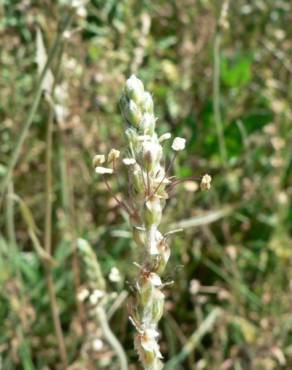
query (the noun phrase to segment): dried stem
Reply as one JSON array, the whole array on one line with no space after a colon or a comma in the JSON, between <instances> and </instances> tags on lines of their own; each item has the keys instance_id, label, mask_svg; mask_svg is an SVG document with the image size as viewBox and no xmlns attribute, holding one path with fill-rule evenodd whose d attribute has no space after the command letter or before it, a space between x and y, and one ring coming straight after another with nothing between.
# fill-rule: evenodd
<instances>
[{"instance_id":1,"label":"dried stem","mask_svg":"<svg viewBox=\"0 0 292 370\"><path fill-rule=\"evenodd\" d=\"M80 279L80 273L79 258L78 258L76 241L78 224L76 216L74 197L74 178L71 169L71 157L70 152L71 144L66 134L62 132L58 125L60 167L62 190L62 201L67 223L66 224L68 233L70 236L70 242L72 250L72 265L76 302L76 303L80 325L83 333L85 329L85 313L83 303L76 297L81 284Z\"/></svg>"}]
</instances>

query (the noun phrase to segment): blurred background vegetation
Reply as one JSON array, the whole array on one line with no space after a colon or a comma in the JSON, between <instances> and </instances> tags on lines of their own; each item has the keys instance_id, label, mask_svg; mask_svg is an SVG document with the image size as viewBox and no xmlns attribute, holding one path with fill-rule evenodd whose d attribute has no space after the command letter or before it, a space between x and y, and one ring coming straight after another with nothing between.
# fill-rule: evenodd
<instances>
[{"instance_id":1,"label":"blurred background vegetation","mask_svg":"<svg viewBox=\"0 0 292 370\"><path fill-rule=\"evenodd\" d=\"M135 72L153 94L159 133L167 132L187 138L187 148L176 161L173 172L181 178L211 173L213 182L211 192L200 192L195 181L185 181L176 188L165 209L163 232L183 226L184 231L171 238L172 257L164 281L174 280L174 284L166 287L167 300L165 315L161 322L161 347L166 361L177 359L172 369L241 370L292 369L292 202L292 110L292 5L290 0L233 0L227 10L223 1L199 0L144 1L126 0L89 0L85 7L75 1L2 0L0 7L1 58L0 63L0 134L1 146L0 179L2 186L0 226L0 370L21 369L120 369L116 354L107 340L86 296L91 277L86 274L86 261L78 251L77 239L82 238L91 245L107 285L106 310L110 327L122 344L132 370L139 369L132 343L133 328L128 320L126 296L131 294L136 267L131 262L138 261L140 254L133 244L126 216L93 172L91 162L94 154L125 148L124 125L118 106L119 97L126 78ZM51 61L49 74L41 86L42 95L33 112L31 107L36 103L39 76L57 36L63 32L60 43ZM194 341L207 316L219 306L223 313L206 334ZM127 176L120 176L120 183L113 182L112 187L122 196L127 196ZM20 154L7 182L8 164L19 148ZM18 148L19 136L27 122L29 126L22 145ZM55 322L52 318L52 297L56 297L55 308ZM66 30L61 29L68 14L70 18ZM189 344L192 350L184 352Z\"/></svg>"}]
</instances>

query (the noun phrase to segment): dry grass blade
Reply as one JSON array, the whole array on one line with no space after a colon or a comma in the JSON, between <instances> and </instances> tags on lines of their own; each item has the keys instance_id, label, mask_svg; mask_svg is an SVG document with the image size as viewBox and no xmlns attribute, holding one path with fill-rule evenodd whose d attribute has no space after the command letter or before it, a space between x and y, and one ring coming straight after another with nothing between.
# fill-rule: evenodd
<instances>
[{"instance_id":1,"label":"dry grass blade","mask_svg":"<svg viewBox=\"0 0 292 370\"><path fill-rule=\"evenodd\" d=\"M175 229L181 229L179 228L185 229L204 225L212 223L217 221L224 217L229 216L234 211L235 207L229 206L226 207L220 210L215 211L207 212L199 216L191 217L193 218L184 219L178 222L174 223L170 225L170 230Z\"/></svg>"}]
</instances>

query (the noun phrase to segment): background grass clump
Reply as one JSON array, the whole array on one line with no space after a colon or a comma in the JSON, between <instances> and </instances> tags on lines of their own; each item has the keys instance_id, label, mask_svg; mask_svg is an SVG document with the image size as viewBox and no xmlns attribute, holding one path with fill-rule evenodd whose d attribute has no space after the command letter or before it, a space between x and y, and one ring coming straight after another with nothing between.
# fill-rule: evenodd
<instances>
[{"instance_id":1,"label":"background grass clump","mask_svg":"<svg viewBox=\"0 0 292 370\"><path fill-rule=\"evenodd\" d=\"M3 184L21 132L35 99L41 61L37 55L42 45L45 60L62 28L67 13L73 13L50 66L54 86L43 83L41 97L5 191L1 196L0 233L0 369L62 369L60 345L63 341L68 369L119 369L119 363L92 311L86 292L90 287L84 262L78 250L77 240L82 237L91 245L106 281L106 310L111 329L119 339L127 355L130 369L139 369L132 345L133 329L128 319L126 295L131 293L136 270L130 261L139 260L139 253L132 242L126 215L107 191L105 185L94 176L91 160L96 153L108 152L112 148L125 148L124 127L118 103L126 78L133 73L137 74L154 97L159 131L187 138L187 147L175 164L175 173L180 177L199 176L207 172L214 177L211 192L200 192L197 182L187 180L177 187L166 208L161 231L184 227L184 232L171 237L172 256L165 279L174 281L174 285L166 289L166 311L160 326L162 334L161 348L170 369L245 370L288 370L292 368L292 210L291 203L292 181L292 61L292 6L289 0L232 1L222 24L222 2L209 0L151 1L89 0L85 8L72 9L65 1L4 0L0 6L1 57L0 62L0 180ZM224 312L210 331L197 341L193 338L209 314L217 307ZM56 298L62 339L56 335L51 312L52 295ZM127 192L127 175L111 185L123 197ZM185 353L187 343L193 343L192 351ZM48 226L48 214L53 222ZM38 33L42 42L36 43Z\"/></svg>"}]
</instances>

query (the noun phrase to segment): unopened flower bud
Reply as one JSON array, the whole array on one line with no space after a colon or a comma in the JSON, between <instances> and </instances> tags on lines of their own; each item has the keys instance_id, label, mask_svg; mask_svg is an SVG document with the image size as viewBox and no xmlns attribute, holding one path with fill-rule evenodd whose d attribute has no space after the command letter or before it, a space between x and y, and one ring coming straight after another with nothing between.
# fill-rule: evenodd
<instances>
[{"instance_id":1,"label":"unopened flower bud","mask_svg":"<svg viewBox=\"0 0 292 370\"><path fill-rule=\"evenodd\" d=\"M129 143L130 148L131 148L135 151L137 148L138 143L139 143L138 139L139 135L138 135L136 130L132 128L127 128L125 132L127 138Z\"/></svg>"},{"instance_id":2,"label":"unopened flower bud","mask_svg":"<svg viewBox=\"0 0 292 370\"><path fill-rule=\"evenodd\" d=\"M148 113L153 114L153 108L154 106L152 97L150 93L149 92L145 92L143 96L143 100L141 104L143 111Z\"/></svg>"},{"instance_id":3,"label":"unopened flower bud","mask_svg":"<svg viewBox=\"0 0 292 370\"><path fill-rule=\"evenodd\" d=\"M161 204L159 198L155 197L151 198L145 202L144 209L144 214L145 222L147 227L151 227L153 225L157 225L160 223L162 214L162 209Z\"/></svg>"},{"instance_id":4,"label":"unopened flower bud","mask_svg":"<svg viewBox=\"0 0 292 370\"><path fill-rule=\"evenodd\" d=\"M149 303L153 301L153 295L155 292L157 287L161 286L162 284L160 277L156 273L152 272L148 272L142 271L138 284L138 290L140 299L140 303L142 307L149 304Z\"/></svg>"},{"instance_id":5,"label":"unopened flower bud","mask_svg":"<svg viewBox=\"0 0 292 370\"><path fill-rule=\"evenodd\" d=\"M136 165L132 166L132 170L131 175L132 175L133 183L135 189L137 193L144 193L145 189L146 176L144 174L141 168L138 164L134 164ZM143 181L143 177L144 175L144 179Z\"/></svg>"},{"instance_id":6,"label":"unopened flower bud","mask_svg":"<svg viewBox=\"0 0 292 370\"><path fill-rule=\"evenodd\" d=\"M145 113L142 118L141 123L141 128L146 135L150 135L152 136L154 132L155 126L155 119L154 115L149 113Z\"/></svg>"},{"instance_id":7,"label":"unopened flower bud","mask_svg":"<svg viewBox=\"0 0 292 370\"><path fill-rule=\"evenodd\" d=\"M126 82L125 88L125 92L128 98L134 100L137 104L143 101L144 95L144 87L142 81L138 79L135 75L132 75Z\"/></svg>"},{"instance_id":8,"label":"unopened flower bud","mask_svg":"<svg viewBox=\"0 0 292 370\"><path fill-rule=\"evenodd\" d=\"M146 241L145 231L140 228L134 227L133 230L133 238L137 246L144 246Z\"/></svg>"},{"instance_id":9,"label":"unopened flower bud","mask_svg":"<svg viewBox=\"0 0 292 370\"><path fill-rule=\"evenodd\" d=\"M155 290L155 286L152 283L149 278L145 277L142 277L139 282L138 286L139 298L141 307L143 307L147 305L151 301L152 303L152 297Z\"/></svg>"},{"instance_id":10,"label":"unopened flower bud","mask_svg":"<svg viewBox=\"0 0 292 370\"><path fill-rule=\"evenodd\" d=\"M136 103L132 100L130 100L128 105L125 110L125 114L126 118L130 124L131 123L134 126L139 127L142 116L141 110L140 109Z\"/></svg>"},{"instance_id":11,"label":"unopened flower bud","mask_svg":"<svg viewBox=\"0 0 292 370\"><path fill-rule=\"evenodd\" d=\"M155 290L153 297L153 300L151 309L151 313L152 319L154 322L158 322L161 318L163 314L164 308L164 300L165 298L163 293L159 290Z\"/></svg>"},{"instance_id":12,"label":"unopened flower bud","mask_svg":"<svg viewBox=\"0 0 292 370\"><path fill-rule=\"evenodd\" d=\"M160 162L162 155L162 148L160 144L152 141L148 142L144 142L142 146L142 163L146 170L150 172Z\"/></svg>"},{"instance_id":13,"label":"unopened flower bud","mask_svg":"<svg viewBox=\"0 0 292 370\"><path fill-rule=\"evenodd\" d=\"M164 272L165 268L170 256L170 249L168 245L164 239L163 239L158 243L157 248L159 255L157 256L157 260L155 264L155 272L159 274L160 275Z\"/></svg>"}]
</instances>

